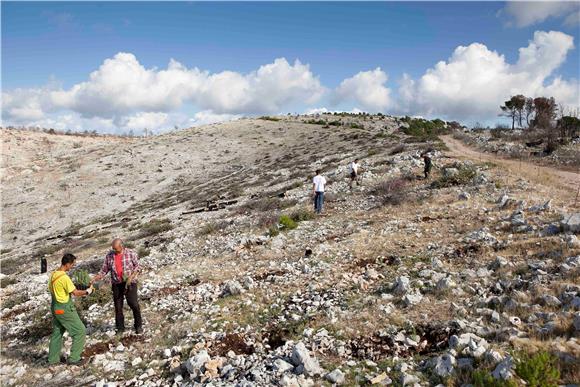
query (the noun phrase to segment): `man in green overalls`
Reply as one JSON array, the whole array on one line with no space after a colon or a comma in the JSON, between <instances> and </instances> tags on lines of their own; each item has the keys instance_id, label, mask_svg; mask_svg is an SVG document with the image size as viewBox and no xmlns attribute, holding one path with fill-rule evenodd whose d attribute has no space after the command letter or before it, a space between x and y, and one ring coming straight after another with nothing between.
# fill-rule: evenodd
<instances>
[{"instance_id":1,"label":"man in green overalls","mask_svg":"<svg viewBox=\"0 0 580 387\"><path fill-rule=\"evenodd\" d=\"M51 275L48 285L52 300L51 305L51 311L53 318L53 330L50 340L48 360L50 365L57 364L60 362L61 351L63 342L63 334L67 331L72 338L73 342L68 363L73 365L81 363L81 355L84 348L86 331L72 300L71 294L77 297L89 295L93 292L92 286L86 290L77 290L71 279L67 274L75 264L76 258L73 254L67 253L62 258L60 268Z\"/></svg>"}]
</instances>

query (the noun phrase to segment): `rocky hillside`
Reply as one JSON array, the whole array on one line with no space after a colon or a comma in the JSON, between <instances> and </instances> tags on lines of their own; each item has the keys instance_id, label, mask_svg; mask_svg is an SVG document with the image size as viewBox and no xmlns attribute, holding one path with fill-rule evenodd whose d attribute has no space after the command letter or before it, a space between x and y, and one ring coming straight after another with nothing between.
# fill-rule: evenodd
<instances>
[{"instance_id":1,"label":"rocky hillside","mask_svg":"<svg viewBox=\"0 0 580 387\"><path fill-rule=\"evenodd\" d=\"M580 318L579 276L580 270L580 214L572 191L522 178L516 171L488 161L457 159L439 139L403 129L413 124L392 116L263 117L201 127L148 138L94 138L8 130L2 131L2 328L1 379L8 385L124 385L151 386L211 384L215 386L406 385L569 385L580 380L578 365ZM138 286L146 333L115 336L111 291L105 280L95 294L76 301L88 330L85 367L46 367L48 340L51 328L47 274L39 274L39 258L46 255L50 271L56 268L63 252L70 251L80 258L79 267L96 273L113 237L121 237L138 252L145 270ZM324 216L315 216L311 211L310 178L319 167L330 181ZM362 185L349 189L347 163L357 156L362 161ZM422 179L421 151L433 147L435 170L429 180Z\"/></svg>"}]
</instances>

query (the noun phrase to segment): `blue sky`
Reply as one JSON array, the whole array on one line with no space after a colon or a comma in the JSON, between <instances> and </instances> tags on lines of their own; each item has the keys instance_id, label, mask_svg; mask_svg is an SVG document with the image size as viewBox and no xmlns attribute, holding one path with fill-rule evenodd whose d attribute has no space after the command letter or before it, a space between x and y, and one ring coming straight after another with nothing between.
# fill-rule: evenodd
<instances>
[{"instance_id":1,"label":"blue sky","mask_svg":"<svg viewBox=\"0 0 580 387\"><path fill-rule=\"evenodd\" d=\"M559 76L567 82L579 79L580 62L578 53L579 25L567 19L576 9L557 9L547 20L521 21L507 10L504 2L425 2L351 3L287 2L283 3L109 2L2 2L2 91L8 94L17 89L59 88L66 91L87 79L104 61L120 52L131 53L144 69L166 69L171 57L188 69L196 68L214 74L226 71L248 74L278 58L285 58L291 66L296 59L309 66L309 70L326 91L315 102L301 103L303 96L281 96L280 111L316 108L379 110L425 114L425 107L404 107L398 102L403 74L416 82L413 92L423 94L417 82L440 61L447 61L457 47L480 43L504 56L506 63L514 65L518 60L518 49L529 45L536 31L556 31L572 38L573 48L568 45L563 59L542 78L542 92ZM171 106L132 106L122 111L106 108L103 114L76 109L73 103L43 108L43 114L54 119L67 112L87 118L113 119L119 127L119 117L143 112L190 115L203 110L223 114L243 114L244 110L202 105L190 96ZM364 94L360 79L337 91L343 81L363 72L379 68L388 77L386 82L375 72L365 83L384 103L365 102L355 96L358 92ZM457 112L435 109L434 114L449 116ZM250 103L248 114L263 112ZM461 112L460 118L470 118L469 112ZM316 93L311 85L305 88L306 92ZM11 116L4 105L4 119ZM561 42L555 36L553 46ZM578 94L571 96L573 105ZM565 98L570 98L569 86ZM14 103L30 103L26 100Z\"/></svg>"}]
</instances>

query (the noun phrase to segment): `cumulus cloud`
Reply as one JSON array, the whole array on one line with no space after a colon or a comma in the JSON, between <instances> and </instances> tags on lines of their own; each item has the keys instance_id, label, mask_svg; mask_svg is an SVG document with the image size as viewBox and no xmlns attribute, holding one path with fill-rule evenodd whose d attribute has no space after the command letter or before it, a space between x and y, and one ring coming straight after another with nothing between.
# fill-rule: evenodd
<instances>
[{"instance_id":1,"label":"cumulus cloud","mask_svg":"<svg viewBox=\"0 0 580 387\"><path fill-rule=\"evenodd\" d=\"M46 113L63 110L77 113L84 118L100 117L113 120L117 125L124 126L135 124L140 126L149 119L154 122L148 126L163 125L168 113L187 105L219 115L274 113L298 103L314 103L324 94L325 90L316 76L310 71L309 66L297 60L291 65L284 57L262 66L255 71L245 74L229 71L213 73L195 68L189 68L172 59L166 69L146 68L131 53L119 53L112 58L106 59L98 69L90 74L87 81L76 84L68 89L37 89L15 90L3 94L3 114L7 120L12 122L39 121Z\"/></svg>"},{"instance_id":2,"label":"cumulus cloud","mask_svg":"<svg viewBox=\"0 0 580 387\"><path fill-rule=\"evenodd\" d=\"M569 25L573 25L574 20L578 21L578 13L580 9L580 4L576 1L509 1L501 12L502 15L506 15L511 21L510 23L518 27L524 27L539 23L549 18L559 18L566 17L565 24ZM576 14L576 20L572 15Z\"/></svg>"},{"instance_id":3,"label":"cumulus cloud","mask_svg":"<svg viewBox=\"0 0 580 387\"><path fill-rule=\"evenodd\" d=\"M336 104L346 102L357 102L361 107L370 111L382 111L391 105L390 93L390 89L385 86L389 76L378 67L373 70L360 72L350 78L344 79L334 92L333 101Z\"/></svg>"},{"instance_id":4,"label":"cumulus cloud","mask_svg":"<svg viewBox=\"0 0 580 387\"><path fill-rule=\"evenodd\" d=\"M130 116L124 117L121 119L118 126L126 128L137 129L150 129L155 130L160 128L167 124L169 115L167 113L159 112L139 112L135 114Z\"/></svg>"},{"instance_id":5,"label":"cumulus cloud","mask_svg":"<svg viewBox=\"0 0 580 387\"><path fill-rule=\"evenodd\" d=\"M344 80L329 93L307 66L297 60L292 64L281 57L246 74L230 71L214 73L187 67L172 59L165 69L145 68L131 53L120 53L106 60L82 82L65 89L52 82L44 88L14 89L2 93L2 109L4 124L41 126L61 129L113 131L119 132L149 130L157 131L236 119L243 115L271 114L298 109L310 114L333 111L366 111L448 118L487 120L497 116L499 105L512 95L521 94L528 96L553 96L559 102L574 108L580 107L580 82L576 79L564 79L556 73L574 46L573 38L565 33L536 31L526 47L519 48L518 59L510 64L502 54L479 42L457 47L448 59L437 63L416 79L404 74L397 87L389 88L387 73L378 67L373 70L362 71ZM334 110L313 107L324 96L322 103L329 103Z\"/></svg>"},{"instance_id":6,"label":"cumulus cloud","mask_svg":"<svg viewBox=\"0 0 580 387\"><path fill-rule=\"evenodd\" d=\"M242 117L241 115L231 114L217 114L209 110L205 110L195 113L194 116L189 121L190 126L197 126L215 123L227 121L231 121Z\"/></svg>"},{"instance_id":7,"label":"cumulus cloud","mask_svg":"<svg viewBox=\"0 0 580 387\"><path fill-rule=\"evenodd\" d=\"M497 114L498 106L511 95L522 94L529 96L553 96L562 103L574 106L579 106L579 80L565 80L557 76L551 83L546 81L564 61L568 52L574 48L572 37L563 33L553 31L549 32L537 31L528 46L520 49L518 61L514 64L508 63L504 56L480 43L457 47L449 59L438 63L416 81L407 75L403 77L399 91L399 111L411 114L421 114L429 116L439 115L450 118L491 117Z\"/></svg>"}]
</instances>

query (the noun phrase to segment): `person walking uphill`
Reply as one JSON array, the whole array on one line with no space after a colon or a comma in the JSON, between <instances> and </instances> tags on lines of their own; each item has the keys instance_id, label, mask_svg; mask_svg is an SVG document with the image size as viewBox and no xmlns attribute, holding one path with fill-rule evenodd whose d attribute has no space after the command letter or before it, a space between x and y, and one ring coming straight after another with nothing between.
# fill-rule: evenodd
<instances>
[{"instance_id":1,"label":"person walking uphill","mask_svg":"<svg viewBox=\"0 0 580 387\"><path fill-rule=\"evenodd\" d=\"M360 180L358 180L359 173L358 175L359 166L358 159L356 159L349 164L350 180L349 186L351 190L354 182L356 182L360 187Z\"/></svg>"},{"instance_id":2,"label":"person walking uphill","mask_svg":"<svg viewBox=\"0 0 580 387\"><path fill-rule=\"evenodd\" d=\"M429 151L424 151L421 155L424 161L424 175L425 179L428 179L431 172L432 166L432 159Z\"/></svg>"},{"instance_id":3,"label":"person walking uphill","mask_svg":"<svg viewBox=\"0 0 580 387\"><path fill-rule=\"evenodd\" d=\"M72 345L68 362L70 364L79 364L81 361L81 356L85 345L86 329L79 316L73 303L71 295L76 297L90 295L93 291L92 285L88 290L77 290L67 273L75 264L76 258L73 254L67 253L62 257L60 268L51 274L48 285L51 296L51 312L53 319L49 348L48 363L52 365L60 363L64 332L67 331L72 338Z\"/></svg>"},{"instance_id":4,"label":"person walking uphill","mask_svg":"<svg viewBox=\"0 0 580 387\"><path fill-rule=\"evenodd\" d=\"M124 247L122 240L117 238L112 241L112 248L106 256L100 273L96 275L93 281L99 281L110 271L115 312L115 320L117 333L120 334L125 330L123 307L124 300L126 297L127 303L133 312L135 333L140 334L143 332L142 327L142 319L138 299L136 278L140 269L137 253L130 249Z\"/></svg>"},{"instance_id":5,"label":"person walking uphill","mask_svg":"<svg viewBox=\"0 0 580 387\"><path fill-rule=\"evenodd\" d=\"M324 196L326 181L325 177L322 176L320 170L316 170L316 175L313 179L313 190L314 206L316 214L321 214L323 208Z\"/></svg>"}]
</instances>

